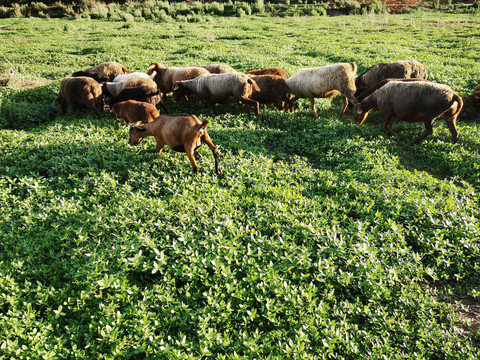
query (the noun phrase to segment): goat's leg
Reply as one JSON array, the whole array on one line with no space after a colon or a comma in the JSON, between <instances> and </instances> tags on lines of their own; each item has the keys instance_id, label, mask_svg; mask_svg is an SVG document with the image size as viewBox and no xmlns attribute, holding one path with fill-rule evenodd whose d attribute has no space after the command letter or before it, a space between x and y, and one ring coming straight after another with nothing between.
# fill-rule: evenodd
<instances>
[{"instance_id":1,"label":"goat's leg","mask_svg":"<svg viewBox=\"0 0 480 360\"><path fill-rule=\"evenodd\" d=\"M432 125L434 121L434 119L432 120L425 120L424 124L426 129L425 130L421 135L409 142L409 145L414 145L418 143L424 139L432 134L433 134L433 130Z\"/></svg>"},{"instance_id":2,"label":"goat's leg","mask_svg":"<svg viewBox=\"0 0 480 360\"><path fill-rule=\"evenodd\" d=\"M313 97L309 98L311 105L312 111L313 109L313 114L315 119L318 119L318 117L315 107L315 99L316 98Z\"/></svg>"},{"instance_id":3,"label":"goat's leg","mask_svg":"<svg viewBox=\"0 0 480 360\"><path fill-rule=\"evenodd\" d=\"M214 156L215 162L215 166L216 172L218 176L222 176L222 173L221 168L219 162L219 153L216 146L213 143L207 131L205 131L201 138L203 142L204 142L208 145L212 152Z\"/></svg>"},{"instance_id":4,"label":"goat's leg","mask_svg":"<svg viewBox=\"0 0 480 360\"><path fill-rule=\"evenodd\" d=\"M194 155L194 144L188 144L184 146L186 154L191 163L193 170L194 173L198 173L199 168L195 160Z\"/></svg>"}]
</instances>

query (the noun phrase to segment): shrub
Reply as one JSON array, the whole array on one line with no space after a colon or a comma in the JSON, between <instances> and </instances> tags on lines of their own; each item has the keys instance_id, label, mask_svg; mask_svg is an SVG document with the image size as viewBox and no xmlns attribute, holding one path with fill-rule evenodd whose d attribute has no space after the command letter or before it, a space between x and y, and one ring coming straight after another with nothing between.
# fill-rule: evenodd
<instances>
[{"instance_id":1,"label":"shrub","mask_svg":"<svg viewBox=\"0 0 480 360\"><path fill-rule=\"evenodd\" d=\"M264 1L262 0L255 0L255 1L252 6L252 13L257 14L263 14L265 10Z\"/></svg>"},{"instance_id":2,"label":"shrub","mask_svg":"<svg viewBox=\"0 0 480 360\"><path fill-rule=\"evenodd\" d=\"M205 13L207 14L222 15L224 11L224 5L218 2L213 2L211 3L204 3L202 7Z\"/></svg>"},{"instance_id":3,"label":"shrub","mask_svg":"<svg viewBox=\"0 0 480 360\"><path fill-rule=\"evenodd\" d=\"M236 4L235 2L234 9L235 13L237 16L250 15L252 14L252 10L249 4L245 2L237 2ZM242 13L240 10L243 10L243 15L239 15Z\"/></svg>"}]
</instances>

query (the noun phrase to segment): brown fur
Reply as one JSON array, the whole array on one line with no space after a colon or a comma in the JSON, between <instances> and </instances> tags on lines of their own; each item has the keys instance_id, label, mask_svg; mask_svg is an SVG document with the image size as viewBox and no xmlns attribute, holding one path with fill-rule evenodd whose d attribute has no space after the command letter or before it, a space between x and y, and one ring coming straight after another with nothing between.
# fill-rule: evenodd
<instances>
[{"instance_id":1,"label":"brown fur","mask_svg":"<svg viewBox=\"0 0 480 360\"><path fill-rule=\"evenodd\" d=\"M413 145L421 141L433 133L432 125L438 117L443 116L452 135L452 141L456 142L458 138L458 132L456 128L456 121L463 106L463 101L451 88L446 85L434 83L426 81L390 81L367 97L360 103L356 104L354 109L355 121L361 126L371 110L378 109L384 116L384 123L385 129L388 135L398 136L392 129L393 119L396 117L401 120L414 123L417 122L424 122L426 129L424 133L412 140L409 144Z\"/></svg>"},{"instance_id":2,"label":"brown fur","mask_svg":"<svg viewBox=\"0 0 480 360\"><path fill-rule=\"evenodd\" d=\"M392 81L400 81L404 82L419 81L429 81L425 79L413 78L401 79L393 78L389 78L380 82L369 88L360 94L356 95L357 101L359 102L363 101L366 97L370 95L375 91L379 89L379 88Z\"/></svg>"},{"instance_id":3,"label":"brown fur","mask_svg":"<svg viewBox=\"0 0 480 360\"><path fill-rule=\"evenodd\" d=\"M290 77L288 73L284 70L283 69L274 67L274 68L261 69L251 70L246 73L248 75L270 75L279 76L284 79L286 80Z\"/></svg>"},{"instance_id":4,"label":"brown fur","mask_svg":"<svg viewBox=\"0 0 480 360\"><path fill-rule=\"evenodd\" d=\"M60 91L58 96L55 100L59 105L63 114L65 114L68 106L70 106L75 109L86 108L90 110L99 118L101 118L101 111L103 111L102 84L101 85L91 77L67 77L62 80L60 87Z\"/></svg>"},{"instance_id":5,"label":"brown fur","mask_svg":"<svg viewBox=\"0 0 480 360\"><path fill-rule=\"evenodd\" d=\"M126 101L115 103L110 112L115 113L116 117L120 118L126 121L127 123L132 124L139 122L143 124L154 121L160 114L154 105L144 102L132 100Z\"/></svg>"},{"instance_id":6,"label":"brown fur","mask_svg":"<svg viewBox=\"0 0 480 360\"><path fill-rule=\"evenodd\" d=\"M132 145L138 145L141 140L148 136L154 136L156 141L156 152L160 154L165 144L175 151L181 152L185 152L191 163L194 173L197 173L199 168L194 157L194 152L204 141L209 146L214 156L216 172L220 177L222 174L218 158L219 154L206 129L209 122L207 119L202 123L195 115L161 115L154 121L143 125L137 124L131 126L130 131L129 143Z\"/></svg>"},{"instance_id":7,"label":"brown fur","mask_svg":"<svg viewBox=\"0 0 480 360\"><path fill-rule=\"evenodd\" d=\"M467 109L473 109L477 111L478 112L480 112L480 85L477 85L472 92L472 94L466 97L464 103L464 107Z\"/></svg>"},{"instance_id":8,"label":"brown fur","mask_svg":"<svg viewBox=\"0 0 480 360\"><path fill-rule=\"evenodd\" d=\"M254 88L250 97L253 100L265 105L272 104L279 110L293 110L293 103L290 98L289 89L284 78L276 75L257 75L259 76L252 75L250 79L254 80L258 87L258 90ZM250 113L249 105L245 105L247 108L247 112Z\"/></svg>"},{"instance_id":9,"label":"brown fur","mask_svg":"<svg viewBox=\"0 0 480 360\"><path fill-rule=\"evenodd\" d=\"M152 63L147 70L147 74L150 75L155 71L156 73L153 78L153 79L157 85L159 90L165 95L173 91L173 87L177 81L189 80L197 77L204 74L210 74L206 69L199 67L187 67L183 68L179 67L171 67L169 68L161 66L159 63Z\"/></svg>"}]
</instances>

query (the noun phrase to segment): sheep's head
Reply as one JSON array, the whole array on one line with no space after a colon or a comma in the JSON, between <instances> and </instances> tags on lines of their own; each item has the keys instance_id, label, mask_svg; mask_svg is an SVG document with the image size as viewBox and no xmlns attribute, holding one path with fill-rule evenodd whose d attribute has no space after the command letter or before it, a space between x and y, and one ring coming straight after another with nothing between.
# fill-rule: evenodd
<instances>
[{"instance_id":1,"label":"sheep's head","mask_svg":"<svg viewBox=\"0 0 480 360\"><path fill-rule=\"evenodd\" d=\"M370 111L368 111L364 112L360 105L361 105L361 103L357 103L354 107L354 118L355 122L359 125L362 125L365 120L367 117Z\"/></svg>"},{"instance_id":2,"label":"sheep's head","mask_svg":"<svg viewBox=\"0 0 480 360\"><path fill-rule=\"evenodd\" d=\"M135 146L139 144L147 134L147 129L140 123L142 122L138 122L132 125L131 124L129 135L129 144L131 145L135 145Z\"/></svg>"},{"instance_id":3,"label":"sheep's head","mask_svg":"<svg viewBox=\"0 0 480 360\"><path fill-rule=\"evenodd\" d=\"M184 85L183 87L182 81L178 81L174 84L173 91L173 96L176 102L177 101L184 100L188 100L188 95L191 95L192 93L193 92L189 91L188 90Z\"/></svg>"}]
</instances>

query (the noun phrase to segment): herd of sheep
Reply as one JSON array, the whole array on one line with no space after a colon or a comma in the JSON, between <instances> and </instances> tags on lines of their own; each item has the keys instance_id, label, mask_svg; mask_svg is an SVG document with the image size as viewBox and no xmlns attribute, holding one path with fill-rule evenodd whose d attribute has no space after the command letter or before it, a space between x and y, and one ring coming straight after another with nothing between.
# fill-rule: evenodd
<instances>
[{"instance_id":1,"label":"herd of sheep","mask_svg":"<svg viewBox=\"0 0 480 360\"><path fill-rule=\"evenodd\" d=\"M172 93L175 100L197 101L202 104L208 104L217 115L216 104L235 101L243 103L248 114L253 106L256 116L260 118L260 105L272 104L279 110L293 112L295 101L300 98L310 99L314 117L318 117L315 107L315 98L330 98L341 94L343 105L339 115L344 115L349 102L353 105L354 120L361 126L371 110L377 110L384 115L386 134L397 136L391 126L395 117L408 122L424 122L426 131L409 143L413 145L431 135L433 122L440 116L444 118L455 142L459 139L455 124L462 107L480 108L480 85L464 100L446 85L428 81L426 68L415 59L374 65L357 77L357 65L353 63L342 63L313 68L305 68L290 76L285 70L278 68L253 70L244 74L227 65L194 65L186 67L164 67L157 63L151 64L146 72L130 72L123 65L116 62L108 62L77 72L62 80L56 101L64 114L69 106L76 108L89 108L99 119L104 108L104 101L108 101L110 111L130 124L130 144L137 145L145 136L154 136L156 140L156 151L160 154L165 144L176 151L185 152L195 172L199 171L193 153L204 141L214 153L216 173L221 175L217 149L210 138L206 129L209 120L202 122L194 115L179 114L169 115L163 100L167 94ZM159 109L166 113L160 115Z\"/></svg>"}]
</instances>

